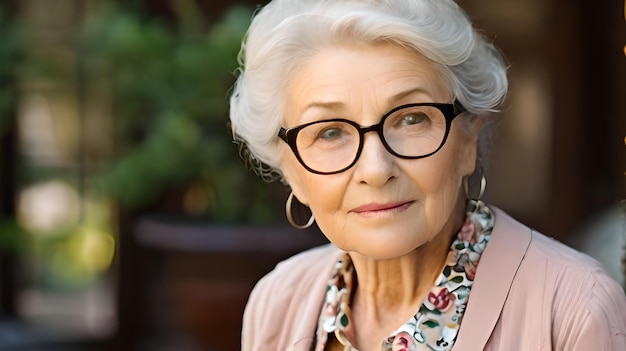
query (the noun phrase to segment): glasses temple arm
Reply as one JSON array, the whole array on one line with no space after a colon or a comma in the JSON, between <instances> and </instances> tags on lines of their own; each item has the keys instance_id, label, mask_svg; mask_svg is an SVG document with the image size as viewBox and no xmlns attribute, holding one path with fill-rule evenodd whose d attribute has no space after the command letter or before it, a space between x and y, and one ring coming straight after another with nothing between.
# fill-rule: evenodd
<instances>
[{"instance_id":1,"label":"glasses temple arm","mask_svg":"<svg viewBox=\"0 0 626 351\"><path fill-rule=\"evenodd\" d=\"M454 111L454 115L458 115L462 113L467 112L467 110L456 98L453 104Z\"/></svg>"}]
</instances>

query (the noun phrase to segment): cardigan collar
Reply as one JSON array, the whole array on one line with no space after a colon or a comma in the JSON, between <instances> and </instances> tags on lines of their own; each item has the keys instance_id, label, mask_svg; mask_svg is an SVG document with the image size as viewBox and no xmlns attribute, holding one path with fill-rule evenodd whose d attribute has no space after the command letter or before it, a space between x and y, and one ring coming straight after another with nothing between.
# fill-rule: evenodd
<instances>
[{"instance_id":1,"label":"cardigan collar","mask_svg":"<svg viewBox=\"0 0 626 351\"><path fill-rule=\"evenodd\" d=\"M481 263L477 269L471 298L468 304L463 323L459 331L454 351L475 350L484 349L498 320L517 272L530 245L532 234L532 230L518 222L499 209L492 207L496 215L496 221L490 242L481 258Z\"/></svg>"}]
</instances>

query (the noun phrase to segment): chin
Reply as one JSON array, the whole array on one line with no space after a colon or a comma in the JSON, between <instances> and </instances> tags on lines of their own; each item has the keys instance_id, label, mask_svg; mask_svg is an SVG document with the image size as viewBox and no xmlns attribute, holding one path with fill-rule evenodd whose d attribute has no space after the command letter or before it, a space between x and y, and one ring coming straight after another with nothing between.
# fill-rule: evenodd
<instances>
[{"instance_id":1,"label":"chin","mask_svg":"<svg viewBox=\"0 0 626 351\"><path fill-rule=\"evenodd\" d=\"M356 247L352 250L345 250L349 252L354 252L366 257L373 259L380 260L389 260L399 258L403 256L407 255L414 251L416 247L400 243L392 243L394 244L388 243L381 243L367 246L359 245L361 247Z\"/></svg>"},{"instance_id":2,"label":"chin","mask_svg":"<svg viewBox=\"0 0 626 351\"><path fill-rule=\"evenodd\" d=\"M353 252L369 258L383 260L393 259L408 255L434 238L427 235L429 231L420 230L418 231L414 228L423 228L425 223L413 221L409 221L405 220L399 220L394 223L382 225L366 225L359 223L359 225L346 226L340 234L326 237L339 248L347 252Z\"/></svg>"}]
</instances>

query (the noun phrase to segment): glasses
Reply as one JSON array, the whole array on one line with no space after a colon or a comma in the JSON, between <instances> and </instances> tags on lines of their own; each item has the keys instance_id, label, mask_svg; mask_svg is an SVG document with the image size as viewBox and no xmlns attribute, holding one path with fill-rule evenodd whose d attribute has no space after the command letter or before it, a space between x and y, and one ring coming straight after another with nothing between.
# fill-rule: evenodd
<instances>
[{"instance_id":1,"label":"glasses","mask_svg":"<svg viewBox=\"0 0 626 351\"><path fill-rule=\"evenodd\" d=\"M415 159L424 158L432 155L441 149L447 140L451 124L454 118L467 110L456 100L453 104L439 103L416 103L399 106L386 113L378 124L367 127L362 127L354 121L343 119L334 119L317 121L286 129L281 127L278 136L289 145L298 160L311 173L326 175L340 173L352 167L357 161L362 151L364 142L364 135L371 131L376 131L387 151L397 157L404 159Z\"/></svg>"}]
</instances>

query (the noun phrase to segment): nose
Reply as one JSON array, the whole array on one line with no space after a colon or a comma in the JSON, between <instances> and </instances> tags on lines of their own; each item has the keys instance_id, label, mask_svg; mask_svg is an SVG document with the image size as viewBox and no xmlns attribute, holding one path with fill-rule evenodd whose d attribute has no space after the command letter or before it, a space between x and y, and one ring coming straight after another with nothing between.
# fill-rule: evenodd
<instances>
[{"instance_id":1,"label":"nose","mask_svg":"<svg viewBox=\"0 0 626 351\"><path fill-rule=\"evenodd\" d=\"M368 133L364 135L362 152L355 166L355 171L354 175L360 183L365 183L370 185L379 187L385 184L396 176L396 158L387 151L380 137L377 133Z\"/></svg>"}]
</instances>

